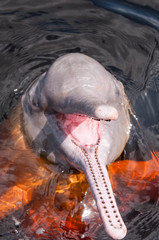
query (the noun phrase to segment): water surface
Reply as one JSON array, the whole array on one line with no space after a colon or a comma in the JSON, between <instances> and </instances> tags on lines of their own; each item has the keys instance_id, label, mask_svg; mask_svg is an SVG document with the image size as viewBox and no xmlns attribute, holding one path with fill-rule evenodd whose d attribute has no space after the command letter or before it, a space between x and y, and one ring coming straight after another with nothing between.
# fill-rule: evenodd
<instances>
[{"instance_id":1,"label":"water surface","mask_svg":"<svg viewBox=\"0 0 159 240\"><path fill-rule=\"evenodd\" d=\"M0 64L1 68L0 75L0 117L1 121L0 138L0 176L1 180L0 187L0 205L1 209L0 236L1 240L14 239L82 239L87 240L98 239L102 240L109 239L104 230L84 174L73 171L63 172L63 168L53 166L43 159L39 159L26 146L21 133L19 118L20 112L17 107L21 95L27 87L37 76L46 71L54 60L65 53L76 52L84 53L94 58L115 75L124 85L137 120L132 116L132 132L131 137L121 157L122 160L111 165L109 171L113 186L121 212L128 228L128 234L126 240L152 240L158 239L159 183L158 157L159 147L159 113L158 109L159 97L159 48L158 44L159 36L157 30L96 6L90 1L86 0L76 1L71 0L45 1L8 1L0 1ZM151 0L150 7L159 9L159 4ZM136 0L135 3L141 3Z\"/></svg>"}]
</instances>

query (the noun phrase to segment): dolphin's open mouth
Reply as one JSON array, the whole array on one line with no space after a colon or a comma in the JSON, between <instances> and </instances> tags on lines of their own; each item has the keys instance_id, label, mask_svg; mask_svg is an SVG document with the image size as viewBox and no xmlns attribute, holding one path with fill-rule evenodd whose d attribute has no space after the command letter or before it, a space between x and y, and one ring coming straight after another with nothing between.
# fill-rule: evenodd
<instances>
[{"instance_id":1,"label":"dolphin's open mouth","mask_svg":"<svg viewBox=\"0 0 159 240\"><path fill-rule=\"evenodd\" d=\"M89 148L95 145L100 137L100 122L94 119L84 115L72 114L59 114L60 122L61 120L61 125L66 134L71 137L72 140L78 145L85 148Z\"/></svg>"},{"instance_id":2,"label":"dolphin's open mouth","mask_svg":"<svg viewBox=\"0 0 159 240\"><path fill-rule=\"evenodd\" d=\"M77 146L77 150L83 159L85 167L85 173L93 194L96 201L97 206L104 224L106 231L112 238L117 239L122 239L126 234L126 228L124 223L121 217L116 203L106 167L99 157L99 153L102 142L101 135L103 120L98 119L94 119L85 115L75 114L63 114L59 113L57 116L61 127L68 137L70 137L73 143Z\"/></svg>"}]
</instances>

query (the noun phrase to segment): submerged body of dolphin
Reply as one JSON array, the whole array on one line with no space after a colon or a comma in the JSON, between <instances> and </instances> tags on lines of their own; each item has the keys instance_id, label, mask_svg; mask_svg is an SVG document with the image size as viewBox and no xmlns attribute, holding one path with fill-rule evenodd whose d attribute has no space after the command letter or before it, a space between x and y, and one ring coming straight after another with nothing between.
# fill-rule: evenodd
<instances>
[{"instance_id":1,"label":"submerged body of dolphin","mask_svg":"<svg viewBox=\"0 0 159 240\"><path fill-rule=\"evenodd\" d=\"M106 166L116 159L122 152L129 137L129 130L130 122L128 110L129 104L122 84L118 81L95 60L85 55L77 53L72 53L58 58L46 73L45 73L30 86L22 97L22 123L25 134L28 141L38 155L42 154L49 160L55 163L60 163L67 167L72 167L85 172L106 231L113 239L122 239L127 233L126 227L120 215L113 193Z\"/></svg>"}]
</instances>

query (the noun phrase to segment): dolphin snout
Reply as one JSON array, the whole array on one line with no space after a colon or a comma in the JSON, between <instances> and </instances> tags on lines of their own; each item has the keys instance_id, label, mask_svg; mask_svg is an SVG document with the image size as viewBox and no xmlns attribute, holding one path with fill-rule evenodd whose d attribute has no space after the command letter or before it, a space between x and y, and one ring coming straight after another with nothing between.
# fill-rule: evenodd
<instances>
[{"instance_id":1,"label":"dolphin snout","mask_svg":"<svg viewBox=\"0 0 159 240\"><path fill-rule=\"evenodd\" d=\"M95 111L95 115L97 119L110 120L117 120L118 116L118 112L116 108L111 106L105 105L100 105L102 106L98 106Z\"/></svg>"}]
</instances>

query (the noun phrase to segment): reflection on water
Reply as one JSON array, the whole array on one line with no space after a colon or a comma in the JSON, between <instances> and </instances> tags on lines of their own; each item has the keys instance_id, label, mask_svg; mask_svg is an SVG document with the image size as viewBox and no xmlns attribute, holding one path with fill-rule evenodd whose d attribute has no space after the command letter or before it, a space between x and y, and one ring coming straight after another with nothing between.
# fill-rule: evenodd
<instances>
[{"instance_id":1,"label":"reflection on water","mask_svg":"<svg viewBox=\"0 0 159 240\"><path fill-rule=\"evenodd\" d=\"M38 4L30 0L18 1L0 1L0 63L1 67L0 80L0 118L2 123L0 129L0 238L4 240L26 238L33 239L83 239L87 240L98 239L110 239L105 233L94 201L84 174L71 170L65 173L60 166L53 166L43 159L37 158L27 146L21 133L19 112L13 108L19 102L19 97L29 84L40 74L45 71L57 57L69 52L82 52L94 58L101 63L117 77L124 85L134 112L138 121L133 121L131 137L120 160L109 166L109 173L119 207L128 228L128 234L125 240L150 240L158 238L159 182L159 159L158 155L159 149L158 97L159 89L159 57L158 34L157 30L130 20L122 16L97 7L89 0L74 1L70 0L66 1L62 0L52 2L39 0ZM12 109L12 114L8 121L7 117ZM152 6L157 3L152 0Z\"/></svg>"},{"instance_id":2,"label":"reflection on water","mask_svg":"<svg viewBox=\"0 0 159 240\"><path fill-rule=\"evenodd\" d=\"M130 3L126 1L122 1L114 0L111 1L107 0L92 0L96 5L107 9L120 14L141 23L149 25L159 30L159 21L158 12L154 9L150 7L146 6L145 5L144 7L144 3L136 4L132 2ZM139 5L142 4L143 4L143 5Z\"/></svg>"}]
</instances>

